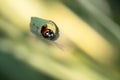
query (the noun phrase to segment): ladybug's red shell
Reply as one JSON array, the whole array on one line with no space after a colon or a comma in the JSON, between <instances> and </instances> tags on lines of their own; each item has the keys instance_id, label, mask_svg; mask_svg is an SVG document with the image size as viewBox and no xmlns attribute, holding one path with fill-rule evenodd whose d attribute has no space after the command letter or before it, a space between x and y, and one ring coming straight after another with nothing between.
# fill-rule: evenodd
<instances>
[{"instance_id":1,"label":"ladybug's red shell","mask_svg":"<svg viewBox=\"0 0 120 80\"><path fill-rule=\"evenodd\" d=\"M50 30L46 29L41 33L44 37L45 35L45 34Z\"/></svg>"}]
</instances>

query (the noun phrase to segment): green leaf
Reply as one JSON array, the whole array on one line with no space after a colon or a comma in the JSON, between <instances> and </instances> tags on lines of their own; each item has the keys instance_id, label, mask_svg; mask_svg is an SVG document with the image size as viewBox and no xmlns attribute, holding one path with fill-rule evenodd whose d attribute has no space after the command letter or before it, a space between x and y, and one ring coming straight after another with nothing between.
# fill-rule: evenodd
<instances>
[{"instance_id":1,"label":"green leaf","mask_svg":"<svg viewBox=\"0 0 120 80\"><path fill-rule=\"evenodd\" d=\"M49 20L42 19L37 17L32 17L31 19L30 26L30 30L35 34L39 36L41 35L40 32L41 27L49 22Z\"/></svg>"}]
</instances>

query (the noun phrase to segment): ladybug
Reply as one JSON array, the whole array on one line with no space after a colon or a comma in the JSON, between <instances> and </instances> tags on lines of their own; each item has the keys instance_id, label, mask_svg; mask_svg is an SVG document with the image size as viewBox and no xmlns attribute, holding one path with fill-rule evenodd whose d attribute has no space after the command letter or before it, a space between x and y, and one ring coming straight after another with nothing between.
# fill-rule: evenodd
<instances>
[{"instance_id":1,"label":"ladybug","mask_svg":"<svg viewBox=\"0 0 120 80\"><path fill-rule=\"evenodd\" d=\"M58 27L53 21L40 18L36 17L31 17L30 28L31 32L32 32L41 38L43 38L54 41L58 39L59 37L59 28Z\"/></svg>"},{"instance_id":2,"label":"ladybug","mask_svg":"<svg viewBox=\"0 0 120 80\"><path fill-rule=\"evenodd\" d=\"M47 28L47 25L43 25L41 29L41 33L44 38L52 40L53 38L54 40L55 34L53 31L53 30Z\"/></svg>"}]
</instances>

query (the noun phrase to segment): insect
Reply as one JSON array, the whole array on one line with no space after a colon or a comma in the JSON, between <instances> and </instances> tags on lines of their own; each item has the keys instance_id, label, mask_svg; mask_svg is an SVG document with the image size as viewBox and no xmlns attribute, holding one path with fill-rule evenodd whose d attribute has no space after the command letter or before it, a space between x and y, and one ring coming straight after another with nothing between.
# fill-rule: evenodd
<instances>
[{"instance_id":1,"label":"insect","mask_svg":"<svg viewBox=\"0 0 120 80\"><path fill-rule=\"evenodd\" d=\"M59 29L55 23L53 21L49 20L42 19L37 17L32 17L31 20L30 24L30 28L31 32L32 32L38 36L45 39L52 40L57 40L59 36Z\"/></svg>"},{"instance_id":2,"label":"insect","mask_svg":"<svg viewBox=\"0 0 120 80\"><path fill-rule=\"evenodd\" d=\"M63 50L63 47L56 42L54 41L57 40L59 37L59 28L58 27L53 21L39 18L37 17L31 17L30 27L30 31L35 34L41 38L43 38L47 40L51 40L49 42L54 44L55 45L60 49Z\"/></svg>"},{"instance_id":3,"label":"insect","mask_svg":"<svg viewBox=\"0 0 120 80\"><path fill-rule=\"evenodd\" d=\"M50 29L47 28L47 25L43 25L41 29L41 33L44 38L52 40L55 36L54 32Z\"/></svg>"}]
</instances>

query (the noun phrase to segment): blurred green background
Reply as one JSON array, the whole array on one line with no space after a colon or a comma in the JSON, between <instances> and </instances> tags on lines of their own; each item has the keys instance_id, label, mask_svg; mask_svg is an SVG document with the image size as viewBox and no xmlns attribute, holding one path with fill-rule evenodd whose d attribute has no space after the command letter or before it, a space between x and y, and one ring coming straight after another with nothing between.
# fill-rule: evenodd
<instances>
[{"instance_id":1,"label":"blurred green background","mask_svg":"<svg viewBox=\"0 0 120 80\"><path fill-rule=\"evenodd\" d=\"M0 80L120 80L120 14L120 9L119 11L120 5L120 0L0 0ZM30 32L30 27L29 25L31 17L37 17L46 19L54 21L58 26L60 30L60 35L59 39L54 42L52 41L47 41L36 36Z\"/></svg>"}]
</instances>

